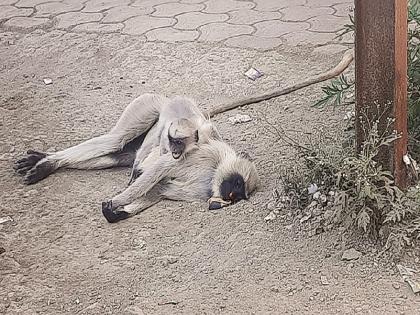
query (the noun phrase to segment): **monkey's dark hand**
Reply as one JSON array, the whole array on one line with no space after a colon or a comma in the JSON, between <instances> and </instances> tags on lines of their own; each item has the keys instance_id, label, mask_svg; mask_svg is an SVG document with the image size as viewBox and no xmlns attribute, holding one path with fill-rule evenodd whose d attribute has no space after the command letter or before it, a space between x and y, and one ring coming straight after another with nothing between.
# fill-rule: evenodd
<instances>
[{"instance_id":1,"label":"monkey's dark hand","mask_svg":"<svg viewBox=\"0 0 420 315\"><path fill-rule=\"evenodd\" d=\"M21 159L16 162L14 168L17 173L24 176L24 183L28 185L33 184L47 177L54 172L56 168L54 164L46 160L44 161L40 161L48 156L44 153L32 150L27 150L27 156Z\"/></svg>"},{"instance_id":2,"label":"monkey's dark hand","mask_svg":"<svg viewBox=\"0 0 420 315\"><path fill-rule=\"evenodd\" d=\"M217 210L222 208L222 204L221 203L216 201L212 201L209 205L209 210Z\"/></svg>"},{"instance_id":3,"label":"monkey's dark hand","mask_svg":"<svg viewBox=\"0 0 420 315\"><path fill-rule=\"evenodd\" d=\"M104 202L102 202L102 212L104 216L109 223L115 223L121 220L125 219L129 217L129 213L122 211L113 210L112 204L112 200Z\"/></svg>"},{"instance_id":4,"label":"monkey's dark hand","mask_svg":"<svg viewBox=\"0 0 420 315\"><path fill-rule=\"evenodd\" d=\"M46 157L46 154L36 151L32 150L28 150L27 152L27 156L15 162L14 169L18 174L23 175L24 175L41 160Z\"/></svg>"}]
</instances>

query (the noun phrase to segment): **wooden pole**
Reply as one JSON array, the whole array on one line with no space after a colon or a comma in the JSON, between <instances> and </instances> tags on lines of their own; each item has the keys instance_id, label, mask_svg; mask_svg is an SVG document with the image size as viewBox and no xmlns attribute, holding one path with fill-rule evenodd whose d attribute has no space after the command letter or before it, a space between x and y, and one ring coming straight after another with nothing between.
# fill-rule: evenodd
<instances>
[{"instance_id":1,"label":"wooden pole","mask_svg":"<svg viewBox=\"0 0 420 315\"><path fill-rule=\"evenodd\" d=\"M378 160L385 168L393 172L397 186L404 189L407 184L407 173L403 158L407 151L407 9L407 0L355 0L356 43L355 48L356 74L356 128L357 148L359 152L365 139L364 128L361 117L366 114L369 120L378 120L378 107L381 113L385 113L380 119L378 129L384 131L389 117L395 118L393 129L402 135L391 147L383 147L379 153Z\"/></svg>"}]
</instances>

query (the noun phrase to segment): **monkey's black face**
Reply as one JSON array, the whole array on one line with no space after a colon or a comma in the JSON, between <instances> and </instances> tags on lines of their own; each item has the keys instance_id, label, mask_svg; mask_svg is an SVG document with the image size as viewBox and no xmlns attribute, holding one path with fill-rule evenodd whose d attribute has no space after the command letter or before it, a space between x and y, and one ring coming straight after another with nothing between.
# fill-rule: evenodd
<instances>
[{"instance_id":1,"label":"monkey's black face","mask_svg":"<svg viewBox=\"0 0 420 315\"><path fill-rule=\"evenodd\" d=\"M179 159L182 155L185 150L186 145L185 143L185 139L183 138L175 138L171 137L168 133L169 145L173 158L175 159Z\"/></svg>"},{"instance_id":2,"label":"monkey's black face","mask_svg":"<svg viewBox=\"0 0 420 315\"><path fill-rule=\"evenodd\" d=\"M221 183L220 190L221 195L223 200L230 201L233 203L237 202L244 199L247 199L245 187L245 182L243 178L240 174L232 174L226 179Z\"/></svg>"}]
</instances>

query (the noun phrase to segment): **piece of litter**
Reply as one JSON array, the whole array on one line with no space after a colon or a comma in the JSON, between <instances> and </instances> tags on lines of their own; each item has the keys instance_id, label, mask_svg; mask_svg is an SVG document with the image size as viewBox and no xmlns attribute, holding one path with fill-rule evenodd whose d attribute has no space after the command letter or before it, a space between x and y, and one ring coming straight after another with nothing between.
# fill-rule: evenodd
<instances>
[{"instance_id":1,"label":"piece of litter","mask_svg":"<svg viewBox=\"0 0 420 315\"><path fill-rule=\"evenodd\" d=\"M308 191L308 194L313 194L318 191L318 186L315 184L310 184L308 188L307 187Z\"/></svg>"},{"instance_id":2,"label":"piece of litter","mask_svg":"<svg viewBox=\"0 0 420 315\"><path fill-rule=\"evenodd\" d=\"M260 71L252 67L244 73L249 79L254 80L255 80L260 77L264 75L263 72Z\"/></svg>"},{"instance_id":3,"label":"piece of litter","mask_svg":"<svg viewBox=\"0 0 420 315\"><path fill-rule=\"evenodd\" d=\"M348 261L355 260L359 259L362 255L362 253L353 248L349 249L344 251L341 259L344 261Z\"/></svg>"},{"instance_id":4,"label":"piece of litter","mask_svg":"<svg viewBox=\"0 0 420 315\"><path fill-rule=\"evenodd\" d=\"M403 160L406 165L410 165L411 163L411 162L410 158L407 154L403 156Z\"/></svg>"},{"instance_id":5,"label":"piece of litter","mask_svg":"<svg viewBox=\"0 0 420 315\"><path fill-rule=\"evenodd\" d=\"M271 211L264 219L266 222L270 222L276 219L276 215L275 213Z\"/></svg>"},{"instance_id":6,"label":"piece of litter","mask_svg":"<svg viewBox=\"0 0 420 315\"><path fill-rule=\"evenodd\" d=\"M314 193L312 197L315 201L316 200L320 199L321 195L322 194L318 191Z\"/></svg>"},{"instance_id":7,"label":"piece of litter","mask_svg":"<svg viewBox=\"0 0 420 315\"><path fill-rule=\"evenodd\" d=\"M43 81L45 84L45 85L49 85L53 83L52 79L50 78L44 78Z\"/></svg>"},{"instance_id":8,"label":"piece of litter","mask_svg":"<svg viewBox=\"0 0 420 315\"><path fill-rule=\"evenodd\" d=\"M418 271L414 269L410 268L397 264L397 266L398 270L404 281L408 283L415 295L416 294L420 292L420 276L419 271Z\"/></svg>"},{"instance_id":9,"label":"piece of litter","mask_svg":"<svg viewBox=\"0 0 420 315\"><path fill-rule=\"evenodd\" d=\"M322 286L323 285L329 285L329 284L328 280L326 276L321 276L320 278Z\"/></svg>"},{"instance_id":10,"label":"piece of litter","mask_svg":"<svg viewBox=\"0 0 420 315\"><path fill-rule=\"evenodd\" d=\"M238 115L236 115L232 117L228 118L228 121L232 124L236 124L248 122L253 120L252 119L249 115L236 114Z\"/></svg>"},{"instance_id":11,"label":"piece of litter","mask_svg":"<svg viewBox=\"0 0 420 315\"><path fill-rule=\"evenodd\" d=\"M7 217L1 217L0 220L0 224L2 224L11 221L9 222L13 222L13 219L9 216L5 216Z\"/></svg>"}]
</instances>

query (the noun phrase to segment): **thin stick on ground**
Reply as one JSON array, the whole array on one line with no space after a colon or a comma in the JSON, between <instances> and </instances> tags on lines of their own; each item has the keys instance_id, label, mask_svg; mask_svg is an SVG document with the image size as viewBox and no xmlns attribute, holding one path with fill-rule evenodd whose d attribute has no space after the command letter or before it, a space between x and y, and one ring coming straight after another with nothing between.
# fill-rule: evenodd
<instances>
[{"instance_id":1,"label":"thin stick on ground","mask_svg":"<svg viewBox=\"0 0 420 315\"><path fill-rule=\"evenodd\" d=\"M248 97L225 104L221 104L215 107L208 112L208 116L212 117L216 115L236 108L242 106L250 104L256 103L283 95L285 95L311 85L319 83L333 78L341 74L350 65L354 58L354 50L347 50L339 64L330 70L291 86L266 92L261 94Z\"/></svg>"}]
</instances>

